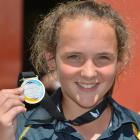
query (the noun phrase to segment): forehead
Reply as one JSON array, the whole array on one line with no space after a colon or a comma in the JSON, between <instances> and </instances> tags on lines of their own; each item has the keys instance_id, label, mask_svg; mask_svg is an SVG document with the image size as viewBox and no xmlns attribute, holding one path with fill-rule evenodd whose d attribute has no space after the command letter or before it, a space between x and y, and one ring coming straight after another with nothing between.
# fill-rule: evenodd
<instances>
[{"instance_id":1,"label":"forehead","mask_svg":"<svg viewBox=\"0 0 140 140\"><path fill-rule=\"evenodd\" d=\"M70 22L79 21L77 20L81 21L79 20L84 21L85 20L90 22L94 21L92 22L97 22L107 24L113 28L113 30L115 25L113 24L115 24L111 19L104 17L91 16L87 15L74 15L76 16L65 17L65 16L61 19L60 20L58 25L59 27L57 28L63 29L63 26L69 23Z\"/></svg>"},{"instance_id":2,"label":"forehead","mask_svg":"<svg viewBox=\"0 0 140 140\"><path fill-rule=\"evenodd\" d=\"M108 37L111 37L116 39L116 33L112 25L107 22L106 20L96 19L84 17L79 17L72 19L68 18L64 18L61 23L61 26L59 31L59 35L58 35L60 40L67 39L67 38L76 39L83 37L88 39L96 37L96 39L101 37L105 39L108 39Z\"/></svg>"},{"instance_id":3,"label":"forehead","mask_svg":"<svg viewBox=\"0 0 140 140\"><path fill-rule=\"evenodd\" d=\"M81 28L82 29L86 29L86 26L88 29L88 27L92 28L90 29L93 30L93 31L97 29L97 30L101 28L104 29L104 28L108 28L108 34L110 31L110 33L112 32L115 36L116 38L116 34L114 26L112 22L104 18L100 19L102 18L96 18L98 17L93 18L85 16L79 16L71 18L67 17L64 17L60 23L58 29L59 27L58 32L58 33L61 33L62 34L68 30L72 33L74 31L76 34L76 31L78 31L80 35L79 29ZM103 35L104 31L107 32L107 30L102 30L101 34L102 33ZM95 24L97 26L98 24L98 27L96 28L94 28ZM59 36L61 34L57 35ZM77 27L77 30L76 29Z\"/></svg>"},{"instance_id":4,"label":"forehead","mask_svg":"<svg viewBox=\"0 0 140 140\"><path fill-rule=\"evenodd\" d=\"M116 50L117 42L115 31L113 27L105 21L103 20L95 20L87 18L80 18L82 17L75 19L67 19L63 20L63 21L60 32L59 33L59 38L58 45L60 48L67 49L75 50L78 49L78 50L83 48L83 50L88 51L88 50L97 49L101 48L105 50L109 49Z\"/></svg>"}]
</instances>

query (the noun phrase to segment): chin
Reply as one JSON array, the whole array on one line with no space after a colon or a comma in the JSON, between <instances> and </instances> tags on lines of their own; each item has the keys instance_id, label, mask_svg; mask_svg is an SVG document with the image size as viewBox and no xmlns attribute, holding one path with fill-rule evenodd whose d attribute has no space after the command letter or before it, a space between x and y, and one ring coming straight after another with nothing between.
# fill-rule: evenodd
<instances>
[{"instance_id":1,"label":"chin","mask_svg":"<svg viewBox=\"0 0 140 140\"><path fill-rule=\"evenodd\" d=\"M90 110L91 109L96 105L92 103L79 103L79 105L81 108Z\"/></svg>"},{"instance_id":2,"label":"chin","mask_svg":"<svg viewBox=\"0 0 140 140\"><path fill-rule=\"evenodd\" d=\"M95 95L91 95L93 96L85 94L83 97L83 95L78 97L77 101L80 106L84 108L92 108L97 104L97 100Z\"/></svg>"}]
</instances>

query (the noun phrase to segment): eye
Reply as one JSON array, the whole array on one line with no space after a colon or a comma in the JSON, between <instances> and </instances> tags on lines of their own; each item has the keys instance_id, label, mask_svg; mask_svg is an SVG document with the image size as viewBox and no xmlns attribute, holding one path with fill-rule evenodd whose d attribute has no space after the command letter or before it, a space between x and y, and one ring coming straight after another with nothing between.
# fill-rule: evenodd
<instances>
[{"instance_id":1,"label":"eye","mask_svg":"<svg viewBox=\"0 0 140 140\"><path fill-rule=\"evenodd\" d=\"M111 64L113 60L113 57L109 55L101 55L95 58L95 64L100 67L101 67Z\"/></svg>"},{"instance_id":2,"label":"eye","mask_svg":"<svg viewBox=\"0 0 140 140\"><path fill-rule=\"evenodd\" d=\"M82 65L82 64L84 60L83 56L82 56L79 54L70 54L66 56L65 57L65 62L70 65L74 66L78 66Z\"/></svg>"},{"instance_id":3,"label":"eye","mask_svg":"<svg viewBox=\"0 0 140 140\"><path fill-rule=\"evenodd\" d=\"M99 59L106 61L110 60L110 57L108 56L100 56Z\"/></svg>"},{"instance_id":4,"label":"eye","mask_svg":"<svg viewBox=\"0 0 140 140\"><path fill-rule=\"evenodd\" d=\"M71 56L67 56L67 59L76 61L80 60L80 56L78 55L69 55Z\"/></svg>"},{"instance_id":5,"label":"eye","mask_svg":"<svg viewBox=\"0 0 140 140\"><path fill-rule=\"evenodd\" d=\"M66 58L68 63L72 63L71 64L73 63L78 64L82 62L82 57L80 55L75 54L67 56L67 58Z\"/></svg>"}]
</instances>

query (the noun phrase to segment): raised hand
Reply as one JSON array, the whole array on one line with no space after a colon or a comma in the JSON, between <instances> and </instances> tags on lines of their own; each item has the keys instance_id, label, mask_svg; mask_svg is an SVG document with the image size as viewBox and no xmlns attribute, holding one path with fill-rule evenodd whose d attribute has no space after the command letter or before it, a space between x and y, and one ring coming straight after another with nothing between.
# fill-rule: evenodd
<instances>
[{"instance_id":1,"label":"raised hand","mask_svg":"<svg viewBox=\"0 0 140 140\"><path fill-rule=\"evenodd\" d=\"M23 89L21 88L17 88L13 89L4 89L0 90L0 139L3 140L15 140L16 121L16 117L19 113L26 112L26 109L23 103L24 99L23 93Z\"/></svg>"}]
</instances>

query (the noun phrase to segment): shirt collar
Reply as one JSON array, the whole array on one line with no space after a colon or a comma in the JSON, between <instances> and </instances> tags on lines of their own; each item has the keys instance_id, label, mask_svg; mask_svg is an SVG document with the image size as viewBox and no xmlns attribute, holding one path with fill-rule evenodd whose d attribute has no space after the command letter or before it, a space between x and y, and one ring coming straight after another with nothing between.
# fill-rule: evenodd
<instances>
[{"instance_id":1,"label":"shirt collar","mask_svg":"<svg viewBox=\"0 0 140 140\"><path fill-rule=\"evenodd\" d=\"M124 124L128 124L129 123L130 125L135 124L140 131L140 121L137 120L140 120L140 118L137 114L137 113L131 111L124 107L120 105L111 97L109 97L109 101L112 106L113 110L112 117L110 124L107 130L102 134L101 138L105 138L110 136Z\"/></svg>"},{"instance_id":2,"label":"shirt collar","mask_svg":"<svg viewBox=\"0 0 140 140\"><path fill-rule=\"evenodd\" d=\"M109 102L110 100L110 102L113 107L113 111L112 115L113 113L112 120L112 130L114 131L118 129L122 124L129 123L133 123L137 125L139 124L138 119L137 121L138 117L137 113L133 112L122 106L117 103L114 99L110 97ZM140 120L140 117L139 118Z\"/></svg>"}]
</instances>

